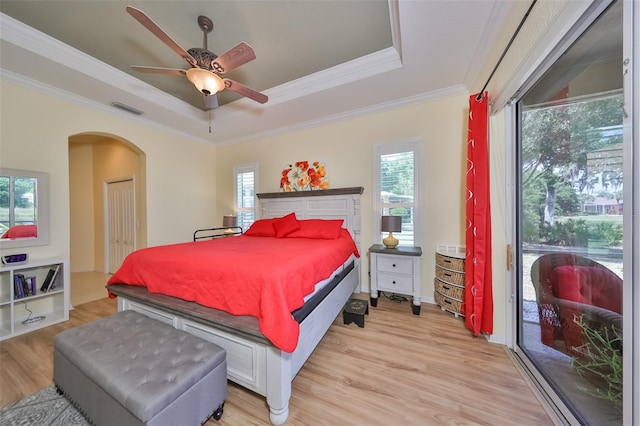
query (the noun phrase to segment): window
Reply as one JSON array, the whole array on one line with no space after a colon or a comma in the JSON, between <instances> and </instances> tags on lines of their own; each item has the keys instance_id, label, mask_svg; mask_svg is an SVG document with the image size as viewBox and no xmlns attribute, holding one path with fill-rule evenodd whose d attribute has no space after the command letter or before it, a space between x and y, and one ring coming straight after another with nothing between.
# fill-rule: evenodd
<instances>
[{"instance_id":1,"label":"window","mask_svg":"<svg viewBox=\"0 0 640 426\"><path fill-rule=\"evenodd\" d=\"M255 198L257 183L257 164L234 165L235 186L234 203L235 203L234 210L238 217L238 226L240 226L245 230L256 220L255 203Z\"/></svg>"},{"instance_id":2,"label":"window","mask_svg":"<svg viewBox=\"0 0 640 426\"><path fill-rule=\"evenodd\" d=\"M417 163L420 156L420 146L418 141L403 142L384 144L376 146L374 156L374 191L378 195L374 201L375 205L374 226L374 235L379 236L374 239L380 242L386 237L380 230L381 216L387 215L402 216L402 232L393 235L400 241L400 245L418 245L419 235L419 184Z\"/></svg>"},{"instance_id":3,"label":"window","mask_svg":"<svg viewBox=\"0 0 640 426\"><path fill-rule=\"evenodd\" d=\"M37 206L35 202L36 192L36 178L13 176L0 176L0 236L9 228L18 225L27 225L37 223Z\"/></svg>"}]
</instances>

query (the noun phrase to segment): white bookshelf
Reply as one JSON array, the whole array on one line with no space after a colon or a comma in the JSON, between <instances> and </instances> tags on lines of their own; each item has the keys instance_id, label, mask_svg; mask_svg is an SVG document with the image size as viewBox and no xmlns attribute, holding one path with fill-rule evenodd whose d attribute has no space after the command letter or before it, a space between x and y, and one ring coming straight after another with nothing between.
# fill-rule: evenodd
<instances>
[{"instance_id":1,"label":"white bookshelf","mask_svg":"<svg viewBox=\"0 0 640 426\"><path fill-rule=\"evenodd\" d=\"M36 259L18 263L0 265L0 340L4 340L12 337L65 321L69 320L69 269L67 260L55 258ZM14 278L15 274L22 274L26 277L36 277L36 294L16 299L14 284ZM40 287L43 283L50 269L54 269L60 264L60 269L55 279L55 288L47 292L41 292ZM24 323L28 318L45 317L39 321Z\"/></svg>"}]
</instances>

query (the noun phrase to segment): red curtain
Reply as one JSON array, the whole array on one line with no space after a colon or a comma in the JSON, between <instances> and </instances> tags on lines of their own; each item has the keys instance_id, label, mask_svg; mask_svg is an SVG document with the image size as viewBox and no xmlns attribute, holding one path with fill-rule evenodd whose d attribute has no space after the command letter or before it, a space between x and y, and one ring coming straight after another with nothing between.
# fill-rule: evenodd
<instances>
[{"instance_id":1,"label":"red curtain","mask_svg":"<svg viewBox=\"0 0 640 426\"><path fill-rule=\"evenodd\" d=\"M466 210L466 237L465 286L464 301L462 309L467 327L473 331L476 337L481 332L491 334L493 330L492 271L491 250L490 180L488 148L488 106L487 91L478 99L480 93L469 97L469 109L466 183L467 187Z\"/></svg>"}]
</instances>

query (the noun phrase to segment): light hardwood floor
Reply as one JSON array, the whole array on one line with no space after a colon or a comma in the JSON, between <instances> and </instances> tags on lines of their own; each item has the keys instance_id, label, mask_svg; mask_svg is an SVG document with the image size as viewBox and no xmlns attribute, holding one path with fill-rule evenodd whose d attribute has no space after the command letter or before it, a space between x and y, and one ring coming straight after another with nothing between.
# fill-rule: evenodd
<instances>
[{"instance_id":1,"label":"light hardwood floor","mask_svg":"<svg viewBox=\"0 0 640 426\"><path fill-rule=\"evenodd\" d=\"M111 275L93 271L87 272L72 272L70 275L71 282L70 301L73 307L78 306L85 303L103 298L107 296L107 292L105 286Z\"/></svg>"},{"instance_id":2,"label":"light hardwood floor","mask_svg":"<svg viewBox=\"0 0 640 426\"><path fill-rule=\"evenodd\" d=\"M474 338L464 326L462 320L442 311L435 305L423 304L421 316L413 316L408 302L398 303L382 298L366 317L364 328L344 324L340 315L293 382L288 425L549 425L553 423L508 356L504 347L489 343L483 338ZM0 407L52 384L52 338L59 331L116 312L116 300L102 299L77 306L72 312L70 321L1 342L0 375L2 381ZM222 419L218 422L211 420L206 425L269 425L268 412L264 398L229 382L227 401Z\"/></svg>"}]
</instances>

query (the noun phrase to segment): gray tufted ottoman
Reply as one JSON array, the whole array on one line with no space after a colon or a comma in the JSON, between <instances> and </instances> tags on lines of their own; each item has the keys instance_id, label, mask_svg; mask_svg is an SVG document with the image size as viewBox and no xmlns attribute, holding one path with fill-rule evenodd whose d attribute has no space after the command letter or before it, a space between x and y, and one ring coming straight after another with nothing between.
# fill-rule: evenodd
<instances>
[{"instance_id":1,"label":"gray tufted ottoman","mask_svg":"<svg viewBox=\"0 0 640 426\"><path fill-rule=\"evenodd\" d=\"M99 425L201 425L212 415L218 420L221 415L227 391L227 367L225 350L214 344L133 311L124 311L113 315L60 333L54 337L54 381L59 390L73 402L92 423Z\"/></svg>"}]
</instances>

